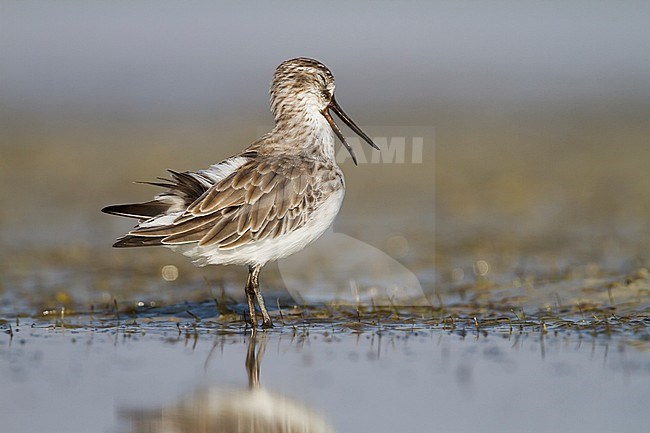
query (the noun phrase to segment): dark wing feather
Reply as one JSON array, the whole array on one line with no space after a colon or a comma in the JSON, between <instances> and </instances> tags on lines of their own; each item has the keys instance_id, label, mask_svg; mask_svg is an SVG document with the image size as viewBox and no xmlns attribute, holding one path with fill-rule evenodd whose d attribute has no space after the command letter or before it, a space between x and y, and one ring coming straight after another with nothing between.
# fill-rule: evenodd
<instances>
[{"instance_id":1,"label":"dark wing feather","mask_svg":"<svg viewBox=\"0 0 650 433\"><path fill-rule=\"evenodd\" d=\"M171 175L171 179L159 178L159 182L137 182L165 188L169 190L158 196L153 200L141 203L136 203L113 205L105 207L100 211L109 214L145 220L164 214L168 211L175 205L188 206L199 198L208 188L196 175L188 172L177 172L172 170L168 170Z\"/></svg>"},{"instance_id":2,"label":"dark wing feather","mask_svg":"<svg viewBox=\"0 0 650 433\"><path fill-rule=\"evenodd\" d=\"M141 203L124 204L107 206L101 209L102 212L114 215L140 219L142 220L151 218L162 214L170 207L170 203L165 203L155 200L147 202Z\"/></svg>"},{"instance_id":3,"label":"dark wing feather","mask_svg":"<svg viewBox=\"0 0 650 433\"><path fill-rule=\"evenodd\" d=\"M158 246L162 245L161 241L163 237L145 237L126 235L126 236L119 238L112 246L116 248L135 247L154 246Z\"/></svg>"}]
</instances>

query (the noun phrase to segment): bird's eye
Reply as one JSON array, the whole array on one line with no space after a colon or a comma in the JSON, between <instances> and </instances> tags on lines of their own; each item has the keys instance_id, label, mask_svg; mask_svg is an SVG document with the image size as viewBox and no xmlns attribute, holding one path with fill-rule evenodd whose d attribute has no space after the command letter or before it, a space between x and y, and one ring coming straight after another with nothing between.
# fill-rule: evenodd
<instances>
[{"instance_id":1,"label":"bird's eye","mask_svg":"<svg viewBox=\"0 0 650 433\"><path fill-rule=\"evenodd\" d=\"M325 100L329 100L331 97L331 95L329 91L327 90L323 90L322 93L322 95Z\"/></svg>"}]
</instances>

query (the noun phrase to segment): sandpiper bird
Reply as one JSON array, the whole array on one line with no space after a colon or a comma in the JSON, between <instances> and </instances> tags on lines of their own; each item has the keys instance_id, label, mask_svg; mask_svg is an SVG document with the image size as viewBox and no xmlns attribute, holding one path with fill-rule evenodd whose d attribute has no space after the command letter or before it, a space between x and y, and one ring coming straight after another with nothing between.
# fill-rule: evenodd
<instances>
[{"instance_id":1,"label":"sandpiper bird","mask_svg":"<svg viewBox=\"0 0 650 433\"><path fill-rule=\"evenodd\" d=\"M356 157L330 114L330 110L373 148L379 149L367 135L345 114L334 97L334 76L324 64L310 58L295 58L281 63L276 69L270 88L271 111L275 119L275 127L241 152L204 170L180 172L169 170L170 178L147 183L167 189L152 200L141 203L114 205L101 209L106 213L139 219L138 224L127 234L116 241L113 247L167 246L191 258L198 265L219 264L247 265L249 270L245 291L252 329L257 327L255 301L262 315L262 327L273 327L259 288L259 273L264 264L296 253L321 236L332 223L340 208L344 196L345 186L343 174L335 159L335 134L347 149L356 165Z\"/></svg>"}]
</instances>

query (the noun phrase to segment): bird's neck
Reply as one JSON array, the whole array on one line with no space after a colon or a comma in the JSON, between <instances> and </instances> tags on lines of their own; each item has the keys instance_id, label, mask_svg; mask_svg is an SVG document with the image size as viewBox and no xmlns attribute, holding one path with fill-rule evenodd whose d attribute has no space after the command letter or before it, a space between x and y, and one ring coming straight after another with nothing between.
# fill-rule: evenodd
<instances>
[{"instance_id":1,"label":"bird's neck","mask_svg":"<svg viewBox=\"0 0 650 433\"><path fill-rule=\"evenodd\" d=\"M276 121L276 125L272 133L278 140L284 140L298 153L311 153L320 154L333 161L336 161L335 142L335 137L330 125L325 118L316 108L312 110L303 110L295 112L290 116L283 116Z\"/></svg>"}]
</instances>

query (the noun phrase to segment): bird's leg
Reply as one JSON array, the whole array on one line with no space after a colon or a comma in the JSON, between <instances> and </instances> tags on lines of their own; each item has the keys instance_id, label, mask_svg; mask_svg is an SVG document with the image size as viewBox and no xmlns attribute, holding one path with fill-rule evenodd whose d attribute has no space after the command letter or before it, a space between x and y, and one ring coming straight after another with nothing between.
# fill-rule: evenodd
<instances>
[{"instance_id":1,"label":"bird's leg","mask_svg":"<svg viewBox=\"0 0 650 433\"><path fill-rule=\"evenodd\" d=\"M272 328L273 326L271 319L266 309L263 298L260 291L259 284L259 273L261 269L261 265L257 265L249 267L249 274L257 301L263 318L262 327L265 328Z\"/></svg>"},{"instance_id":2,"label":"bird's leg","mask_svg":"<svg viewBox=\"0 0 650 433\"><path fill-rule=\"evenodd\" d=\"M256 317L254 301L256 293L253 283L253 274L255 273L255 281L257 278L257 274L259 274L259 269L255 272L253 266L249 266L249 272L245 289L246 298L249 310L249 314L250 324L254 332L257 326L257 319Z\"/></svg>"}]
</instances>

